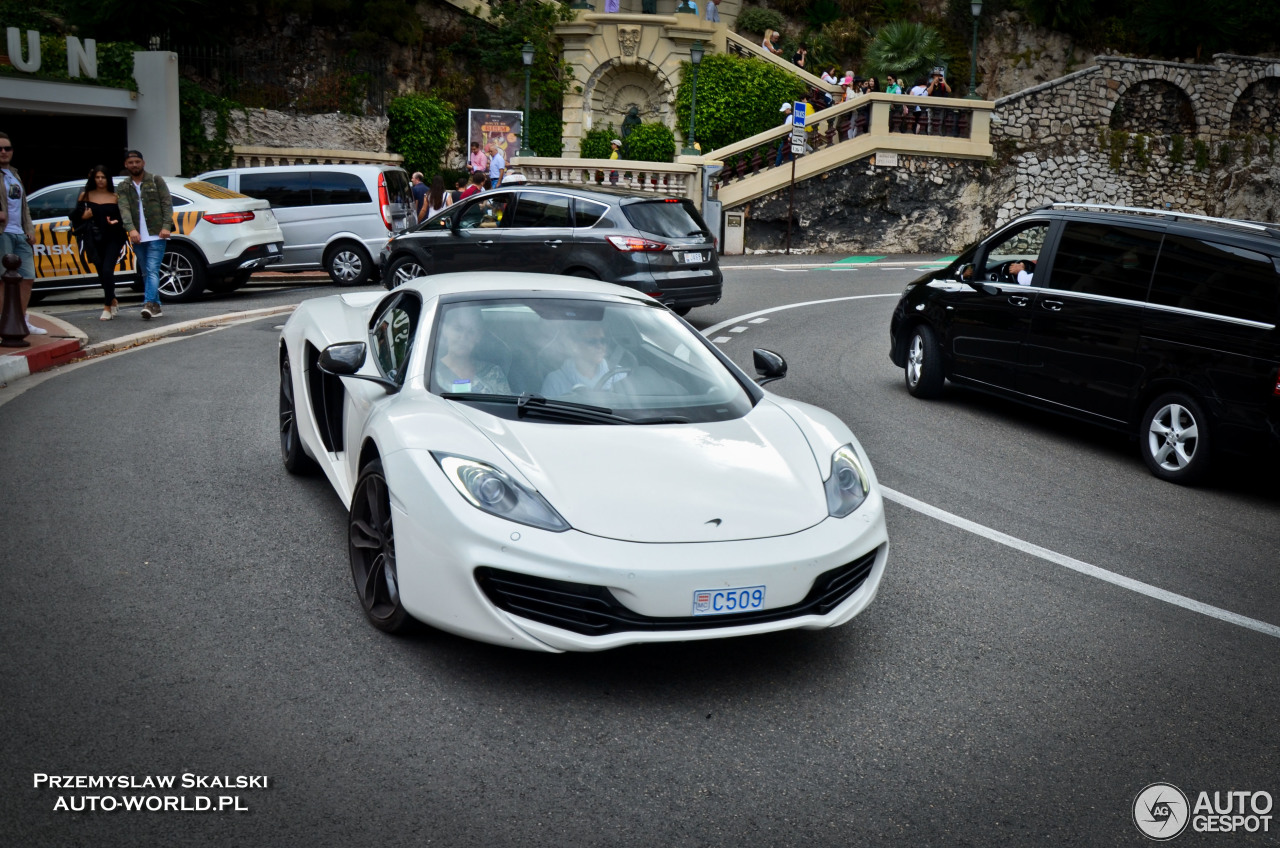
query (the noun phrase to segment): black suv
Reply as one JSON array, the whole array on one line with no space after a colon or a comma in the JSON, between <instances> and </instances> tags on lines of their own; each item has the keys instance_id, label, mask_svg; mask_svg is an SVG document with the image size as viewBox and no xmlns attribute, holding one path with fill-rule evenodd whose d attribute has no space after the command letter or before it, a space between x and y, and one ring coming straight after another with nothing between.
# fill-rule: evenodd
<instances>
[{"instance_id":1,"label":"black suv","mask_svg":"<svg viewBox=\"0 0 1280 848\"><path fill-rule=\"evenodd\" d=\"M541 272L594 278L640 290L685 315L693 307L716 303L722 295L722 279L714 239L692 202L686 199L628 195L566 188L522 185L483 192L460 201L388 242L380 258L384 284L388 289L420 276L457 271L510 271Z\"/></svg>"},{"instance_id":2,"label":"black suv","mask_svg":"<svg viewBox=\"0 0 1280 848\"><path fill-rule=\"evenodd\" d=\"M1276 456L1280 437L1280 226L1150 210L1056 203L1021 217L966 251L942 271L928 274L908 285L893 314L890 330L892 362L905 369L907 390L917 397L939 397L945 379L1135 434L1145 461L1157 477L1186 484L1204 477L1214 451Z\"/></svg>"}]
</instances>

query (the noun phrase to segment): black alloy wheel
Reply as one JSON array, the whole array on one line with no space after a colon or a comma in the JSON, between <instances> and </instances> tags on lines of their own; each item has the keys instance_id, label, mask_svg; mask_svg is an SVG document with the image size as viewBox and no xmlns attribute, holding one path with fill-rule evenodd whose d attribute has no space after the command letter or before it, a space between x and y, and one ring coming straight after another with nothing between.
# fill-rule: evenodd
<instances>
[{"instance_id":1,"label":"black alloy wheel","mask_svg":"<svg viewBox=\"0 0 1280 848\"><path fill-rule=\"evenodd\" d=\"M401 286L418 278L428 276L427 271L418 259L412 256L401 256L391 263L387 275L388 287L392 289Z\"/></svg>"},{"instance_id":2,"label":"black alloy wheel","mask_svg":"<svg viewBox=\"0 0 1280 848\"><path fill-rule=\"evenodd\" d=\"M405 632L414 622L401 603L395 551L394 531L389 492L380 461L374 460L362 469L352 500L349 521L349 546L352 575L356 590L369 621L380 630L391 633Z\"/></svg>"},{"instance_id":3,"label":"black alloy wheel","mask_svg":"<svg viewBox=\"0 0 1280 848\"><path fill-rule=\"evenodd\" d=\"M926 325L920 324L913 328L908 341L907 358L905 373L906 386L910 394L918 398L929 399L940 397L943 390L944 377L942 367L940 348L933 330Z\"/></svg>"},{"instance_id":4,"label":"black alloy wheel","mask_svg":"<svg viewBox=\"0 0 1280 848\"><path fill-rule=\"evenodd\" d=\"M280 368L279 411L280 445L282 461L286 470L291 474L300 475L310 474L319 468L314 460L306 454L301 444L298 429L291 368L287 352L282 352Z\"/></svg>"}]
</instances>

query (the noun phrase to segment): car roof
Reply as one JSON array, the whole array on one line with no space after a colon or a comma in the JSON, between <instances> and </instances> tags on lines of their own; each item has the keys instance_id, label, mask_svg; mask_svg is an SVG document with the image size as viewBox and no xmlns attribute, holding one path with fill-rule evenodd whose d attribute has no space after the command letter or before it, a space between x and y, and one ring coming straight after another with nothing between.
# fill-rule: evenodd
<instances>
[{"instance_id":1,"label":"car roof","mask_svg":"<svg viewBox=\"0 0 1280 848\"><path fill-rule=\"evenodd\" d=\"M171 191L194 203L202 205L212 202L215 206L219 203L233 202L237 208L243 208L242 200L250 202L252 208L269 208L269 204L243 194L192 178L176 176L161 176ZM33 197L50 190L58 190L70 188L84 188L85 180L72 180L52 184L32 192ZM128 177L126 176L113 176L113 184L118 188Z\"/></svg>"},{"instance_id":2,"label":"car roof","mask_svg":"<svg viewBox=\"0 0 1280 848\"><path fill-rule=\"evenodd\" d=\"M381 163L321 164L307 164L291 164L233 167L210 170L197 175L194 179L201 180L208 176L226 174L237 172L276 172L323 171L329 170L351 172L358 172L370 169L381 172L386 171L404 170L401 166Z\"/></svg>"},{"instance_id":3,"label":"car roof","mask_svg":"<svg viewBox=\"0 0 1280 848\"><path fill-rule=\"evenodd\" d=\"M585 189L549 184L520 183L509 187L511 190L526 191L547 191L616 205L643 202L681 201L685 198L662 195L643 194L606 188L592 189ZM488 191L498 192L508 188L505 184Z\"/></svg>"},{"instance_id":4,"label":"car roof","mask_svg":"<svg viewBox=\"0 0 1280 848\"><path fill-rule=\"evenodd\" d=\"M1280 247L1280 225L1275 224L1176 212L1172 210L1076 203L1054 202L1031 211L1019 218L1046 216L1114 225L1128 224L1160 229L1173 228L1212 231L1216 234L1256 240L1273 248Z\"/></svg>"},{"instance_id":5,"label":"car roof","mask_svg":"<svg viewBox=\"0 0 1280 848\"><path fill-rule=\"evenodd\" d=\"M487 295L501 292L505 294L518 293L569 294L631 299L640 302L656 302L639 292L602 281L560 275L516 272L487 272L480 271L443 274L420 278L396 289L411 289L420 292L424 299L459 294Z\"/></svg>"}]
</instances>

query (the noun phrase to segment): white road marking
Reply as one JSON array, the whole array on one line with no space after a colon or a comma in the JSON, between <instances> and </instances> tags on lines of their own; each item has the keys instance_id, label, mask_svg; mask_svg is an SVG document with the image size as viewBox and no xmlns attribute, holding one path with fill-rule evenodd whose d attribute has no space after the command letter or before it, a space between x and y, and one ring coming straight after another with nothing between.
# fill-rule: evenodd
<instances>
[{"instance_id":1,"label":"white road marking","mask_svg":"<svg viewBox=\"0 0 1280 848\"><path fill-rule=\"evenodd\" d=\"M755 324L766 323L769 319L767 318L756 318L749 321L748 323Z\"/></svg>"},{"instance_id":2,"label":"white road marking","mask_svg":"<svg viewBox=\"0 0 1280 848\"><path fill-rule=\"evenodd\" d=\"M712 334L720 331L727 327L746 322L750 322L751 319L779 311L808 306L872 298L892 297L896 298L901 296L901 292L894 293L851 296L783 305L750 313L725 321L702 330L703 335L708 337ZM713 339L713 342L719 343L723 339Z\"/></svg>"},{"instance_id":3,"label":"white road marking","mask_svg":"<svg viewBox=\"0 0 1280 848\"><path fill-rule=\"evenodd\" d=\"M731 340L731 337L725 336L712 339L712 342L716 344L722 344L727 342Z\"/></svg>"},{"instance_id":4,"label":"white road marking","mask_svg":"<svg viewBox=\"0 0 1280 848\"><path fill-rule=\"evenodd\" d=\"M749 328L746 326L738 326L730 329L730 333L741 333L747 331Z\"/></svg>"},{"instance_id":5,"label":"white road marking","mask_svg":"<svg viewBox=\"0 0 1280 848\"><path fill-rule=\"evenodd\" d=\"M885 498L927 516L1044 560L1088 576L1169 604L1276 638L1280 638L1280 626L1254 619L1174 593L1053 551L963 518L882 485L881 490ZM899 293L853 296L789 304L739 316L704 330L704 334L710 334L730 325L737 324L765 314L809 306L881 297L900 297ZM729 339L722 338L713 340L718 343Z\"/></svg>"},{"instance_id":6,"label":"white road marking","mask_svg":"<svg viewBox=\"0 0 1280 848\"><path fill-rule=\"evenodd\" d=\"M1056 552L966 519L881 485L882 494L885 498L927 516L1014 549L1088 576L1169 604L1280 639L1280 627L1212 606Z\"/></svg>"}]
</instances>

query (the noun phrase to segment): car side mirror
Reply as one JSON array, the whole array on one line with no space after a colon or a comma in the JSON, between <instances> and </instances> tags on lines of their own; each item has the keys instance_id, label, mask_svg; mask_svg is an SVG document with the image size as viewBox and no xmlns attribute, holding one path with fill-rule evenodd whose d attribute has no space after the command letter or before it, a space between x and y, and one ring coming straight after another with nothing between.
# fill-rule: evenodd
<instances>
[{"instance_id":1,"label":"car side mirror","mask_svg":"<svg viewBox=\"0 0 1280 848\"><path fill-rule=\"evenodd\" d=\"M317 365L324 373L335 376L352 378L372 382L382 386L390 392L398 392L401 386L381 376L362 375L357 373L364 365L367 355L367 345L361 341L330 344L319 355Z\"/></svg>"},{"instance_id":2,"label":"car side mirror","mask_svg":"<svg viewBox=\"0 0 1280 848\"><path fill-rule=\"evenodd\" d=\"M788 366L783 357L776 353L765 349L754 349L753 354L753 363L758 375L757 384L762 386L768 383L784 378L787 374Z\"/></svg>"}]
</instances>

